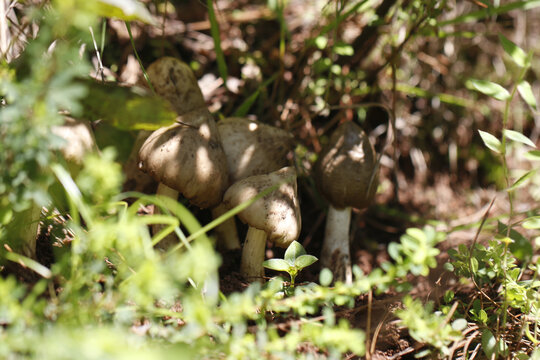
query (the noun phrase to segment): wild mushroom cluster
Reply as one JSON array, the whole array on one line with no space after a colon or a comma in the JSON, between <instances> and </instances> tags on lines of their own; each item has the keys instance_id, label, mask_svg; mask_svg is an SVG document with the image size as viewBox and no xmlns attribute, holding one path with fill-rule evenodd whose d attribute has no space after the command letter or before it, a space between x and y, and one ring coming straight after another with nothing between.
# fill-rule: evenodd
<instances>
[{"instance_id":1,"label":"wild mushroom cluster","mask_svg":"<svg viewBox=\"0 0 540 360\"><path fill-rule=\"evenodd\" d=\"M170 102L178 113L177 124L157 130L148 136L139 150L139 168L160 183L157 192L175 198L181 194L194 205L201 208L211 208L214 218L241 204L254 199L265 190L272 189L238 214L239 219L249 226L242 252L241 273L250 280L262 279L264 275L263 261L267 242L272 242L277 246L285 248L300 236L301 216L297 190L296 171L286 156L293 150L295 143L292 135L284 130L244 118L225 118L216 123L207 109L194 75L188 66L175 58L167 57L154 62L148 69L149 78L156 92ZM349 243L349 227L352 207L365 209L373 199L377 185L376 157L374 149L365 133L353 122L345 122L336 129L315 165L315 180L320 191L330 204L320 263L332 271L336 280L352 282ZM219 246L227 250L241 248L233 218L216 229ZM172 237L160 243L165 249L178 240Z\"/></svg>"}]
</instances>

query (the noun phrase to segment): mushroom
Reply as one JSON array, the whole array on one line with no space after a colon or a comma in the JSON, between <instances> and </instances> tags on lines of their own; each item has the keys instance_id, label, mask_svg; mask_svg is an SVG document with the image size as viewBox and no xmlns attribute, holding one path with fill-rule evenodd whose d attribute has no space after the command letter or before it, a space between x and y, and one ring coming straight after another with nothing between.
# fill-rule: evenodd
<instances>
[{"instance_id":1,"label":"mushroom","mask_svg":"<svg viewBox=\"0 0 540 360\"><path fill-rule=\"evenodd\" d=\"M150 82L156 94L168 100L178 115L182 115L195 110L207 108L202 93L195 77L189 66L180 60L173 57L162 57L150 64L146 70ZM139 190L148 188L152 183L152 178L146 174L142 173L138 166L139 162L138 155L141 146L146 140L152 132L143 130L138 133L131 152L128 159L124 165L124 172L126 175L126 184L129 184L130 188ZM159 231L160 226L154 226L154 232ZM147 86L147 83L141 83L142 86Z\"/></svg>"},{"instance_id":2,"label":"mushroom","mask_svg":"<svg viewBox=\"0 0 540 360\"><path fill-rule=\"evenodd\" d=\"M225 193L223 202L227 208L232 208L253 198L269 187L278 186L274 191L256 201L238 214L239 218L249 226L243 249L241 264L241 272L246 278L251 279L255 278L259 279L264 276L264 269L262 264L264 259L266 240L272 241L275 245L285 248L299 236L301 227L301 218L297 195L296 172L293 167L285 167L269 174L252 176L241 180L232 185Z\"/></svg>"},{"instance_id":3,"label":"mushroom","mask_svg":"<svg viewBox=\"0 0 540 360\"><path fill-rule=\"evenodd\" d=\"M366 208L372 200L375 194L377 186L377 164L375 151L367 136L360 127L352 122L345 122L338 127L331 136L327 145L323 150L315 166L315 180L320 191L329 203L324 240L321 255L321 265L328 268L333 272L335 279L352 283L352 278L350 256L349 233L351 214L351 208Z\"/></svg>"},{"instance_id":4,"label":"mushroom","mask_svg":"<svg viewBox=\"0 0 540 360\"><path fill-rule=\"evenodd\" d=\"M215 122L207 109L199 109L178 117L179 123L168 127L161 128L153 132L144 143L139 151L140 169L151 175L159 184L157 194L164 194L176 199L180 191L192 204L201 208L214 207L220 203L228 182L228 173L225 157ZM165 248L171 245L177 239L169 238L160 242L160 247Z\"/></svg>"},{"instance_id":5,"label":"mushroom","mask_svg":"<svg viewBox=\"0 0 540 360\"><path fill-rule=\"evenodd\" d=\"M156 93L170 102L179 116L189 112L206 107L203 95L193 72L187 64L173 57L162 57L151 64L147 70L147 74Z\"/></svg>"},{"instance_id":6,"label":"mushroom","mask_svg":"<svg viewBox=\"0 0 540 360\"><path fill-rule=\"evenodd\" d=\"M233 184L238 181L251 176L271 173L288 165L287 155L291 150L294 144L293 136L287 131L268 125L240 117L232 117L220 120L217 124L227 161L229 172L229 184ZM239 249L240 245L234 219L230 218L216 228L219 243L225 250ZM220 205L212 209L213 218L217 218L227 211L224 205Z\"/></svg>"}]
</instances>

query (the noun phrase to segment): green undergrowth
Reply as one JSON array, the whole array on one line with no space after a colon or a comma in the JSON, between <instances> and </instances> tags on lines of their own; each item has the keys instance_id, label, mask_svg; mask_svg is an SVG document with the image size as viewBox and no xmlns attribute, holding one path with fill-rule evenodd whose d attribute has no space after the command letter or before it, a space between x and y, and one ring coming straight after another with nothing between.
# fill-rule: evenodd
<instances>
[{"instance_id":1,"label":"green undergrowth","mask_svg":"<svg viewBox=\"0 0 540 360\"><path fill-rule=\"evenodd\" d=\"M388 245L389 260L366 275L354 265L352 285L333 281L331 272L323 268L316 282L296 283L298 272L318 260L295 241L281 259L269 259L264 266L288 273L290 278L276 277L227 295L221 292L218 271L221 261L208 231L249 204L243 204L205 226L181 203L157 196L121 192L123 176L117 150L109 146L87 156L76 172L57 155L64 142L51 134L51 127L61 123L66 112L74 116L96 114L111 126L130 130L155 128L171 121L170 110L150 95L118 89L113 96L120 105L114 110L100 108L99 97L87 99L104 88L84 81L91 68L88 60L79 56L80 42L91 44L88 28L99 28L99 16L112 15L126 21L154 22L146 8L136 1L96 1L94 7L81 0L55 1L27 13L40 27L37 38L30 40L20 58L10 63L3 61L0 68L0 169L0 231L0 359L182 359L295 359L360 357L373 355L371 328L362 328L346 314L368 298L368 320L371 302L390 293L399 294L398 309L393 314L415 342L415 357L468 358L474 350L488 357L540 358L540 319L539 271L540 219L538 207L524 209L516 207L516 193L524 191L531 196L538 181L539 150L525 134L509 127L511 102L519 96L532 111L537 111L537 100L525 78L533 57L501 35L501 48L520 70L509 89L487 80L470 79L467 87L505 103L500 135L481 130L478 135L494 157L505 185L499 200L510 204L506 214L485 214L472 241L449 251L450 261L445 266L459 281L437 304L407 295L417 277L426 277L438 266L439 244L449 236L431 226L409 228L396 243ZM368 12L371 1L358 1L351 5L336 1L335 19L306 44L320 51L313 82L308 87L317 106L326 108L332 92L353 79L334 61L356 50L338 39L336 28L352 14L362 10L372 15L370 26L383 20ZM409 24L410 36L450 36L438 31L436 20L447 2L411 2L395 11L395 22ZM43 209L42 222L54 252L46 265L25 256L18 235L33 205ZM475 21L506 11L531 8L537 0L478 11L445 21L451 23ZM289 37L282 15L287 2L277 0L269 5L280 23L280 58L282 62ZM152 247L170 232L175 232L181 241L177 247L165 252ZM219 48L219 28L212 0L208 0L212 37ZM246 114L261 90L278 78L273 75L237 111ZM220 76L225 80L228 75L225 53L219 49L217 62ZM431 98L430 93L394 84L394 90ZM141 210L150 204L163 208L162 215L140 215ZM131 119L138 110L134 103L144 108L147 116L139 122ZM147 226L157 223L167 225L152 237ZM464 99L447 96L444 101L464 107ZM390 47L397 55L405 45L394 39ZM512 167L517 158L521 167ZM118 111L122 106L131 111Z\"/></svg>"}]
</instances>

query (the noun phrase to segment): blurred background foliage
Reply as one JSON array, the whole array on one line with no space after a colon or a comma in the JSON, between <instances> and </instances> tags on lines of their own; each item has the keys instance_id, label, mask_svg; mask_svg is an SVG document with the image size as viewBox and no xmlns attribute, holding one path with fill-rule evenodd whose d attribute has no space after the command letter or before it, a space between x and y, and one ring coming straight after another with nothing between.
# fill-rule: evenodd
<instances>
[{"instance_id":1,"label":"blurred background foliage","mask_svg":"<svg viewBox=\"0 0 540 360\"><path fill-rule=\"evenodd\" d=\"M419 276L425 277L445 259L443 240L457 230L481 228L478 210L509 184L507 170L513 180L538 166L538 152L527 152L520 142L510 142L506 151L507 167L483 144L478 128L500 137L505 123L538 144L540 121L537 107L514 95L505 119L504 103L471 89L470 78L488 80L510 89L523 71L501 47L500 33L531 54L531 64L522 76L538 99L540 1L359 0L175 1L98 0L16 1L2 0L0 31L0 244L0 357L8 359L46 359L163 358L342 358L375 354L376 337L372 338L376 321L364 316L373 296L386 297L414 289ZM230 259L215 252L212 237L203 234L187 241L208 219L208 213L142 193L152 193L152 182L134 186L125 168L139 129L153 129L172 121L171 109L145 88L141 67L166 54L189 62L197 77L210 110L219 118L239 114L291 131L299 143L295 152L304 219L301 240L309 254L319 255L325 203L310 178L312 166L335 125L348 119L361 123L382 153L381 185L375 205L355 219L353 240L356 262L353 285L334 284L326 272L305 274L292 295L283 293L286 280L277 277L263 284L248 284L228 274ZM462 247L450 252L456 276L471 277L496 294L500 285L514 297L502 300L497 317L512 306L537 320L521 323L521 329L535 325L530 339L520 330L513 349L532 356L538 328L537 224L540 177L536 173L514 197L516 215L529 217L530 225L511 237L521 241L513 253L523 262L518 280L516 262L497 239L490 246ZM509 354L495 318L481 315L487 300L469 311L465 301L451 311L455 295L447 293L439 303L442 313L423 306L407 297L398 315L422 348L448 358L471 343L483 345L486 356ZM100 152L87 154L76 172L58 154L66 142L52 133L53 126L62 124L66 114L91 121ZM165 221L186 240L179 249L165 253L153 249L148 224ZM35 260L23 255L21 229L41 221ZM505 202L485 224L491 236L511 231L498 220L516 220ZM142 215L155 203L164 205L172 215ZM403 351L389 340L381 341L389 358ZM480 328L489 329L468 343L462 338ZM37 207L42 219L28 215ZM528 276L526 286L518 282L524 273ZM500 350L490 347L490 333ZM473 251L480 263L470 262ZM270 258L281 250L269 249ZM472 330L464 333L463 320Z\"/></svg>"}]
</instances>

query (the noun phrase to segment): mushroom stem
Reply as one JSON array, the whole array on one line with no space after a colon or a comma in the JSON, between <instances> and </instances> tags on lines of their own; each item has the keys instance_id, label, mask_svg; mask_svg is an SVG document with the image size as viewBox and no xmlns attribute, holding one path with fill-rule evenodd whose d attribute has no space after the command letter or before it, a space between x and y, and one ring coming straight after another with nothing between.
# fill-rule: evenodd
<instances>
[{"instance_id":1,"label":"mushroom stem","mask_svg":"<svg viewBox=\"0 0 540 360\"><path fill-rule=\"evenodd\" d=\"M337 209L330 205L328 211L326 223L325 235L321 255L321 265L331 270L334 275L334 280L344 281L348 284L352 284L352 272L350 258L349 231L351 216L351 207L346 207L342 209Z\"/></svg>"},{"instance_id":2,"label":"mushroom stem","mask_svg":"<svg viewBox=\"0 0 540 360\"><path fill-rule=\"evenodd\" d=\"M217 236L218 242L218 247L222 248L225 250L235 250L240 249L240 242L238 236L236 225L234 218L234 216L232 216L226 220L215 228ZM212 209L212 215L214 219L216 219L227 212L228 208L221 203L219 205Z\"/></svg>"},{"instance_id":3,"label":"mushroom stem","mask_svg":"<svg viewBox=\"0 0 540 360\"><path fill-rule=\"evenodd\" d=\"M266 232L250 226L247 233L243 249L241 267L241 274L249 280L255 279L260 281L264 275L264 269L262 263L264 262L266 243L267 236Z\"/></svg>"},{"instance_id":4,"label":"mushroom stem","mask_svg":"<svg viewBox=\"0 0 540 360\"><path fill-rule=\"evenodd\" d=\"M156 248L163 249L168 249L177 244L178 240L174 232L169 234L164 238L156 244ZM159 183L157 190L156 195L160 195L169 197L175 200L178 198L179 192L173 189L162 183ZM152 227L152 232L154 236L165 227L161 224L153 224ZM159 207L156 206L154 210L154 214L160 214Z\"/></svg>"}]
</instances>

